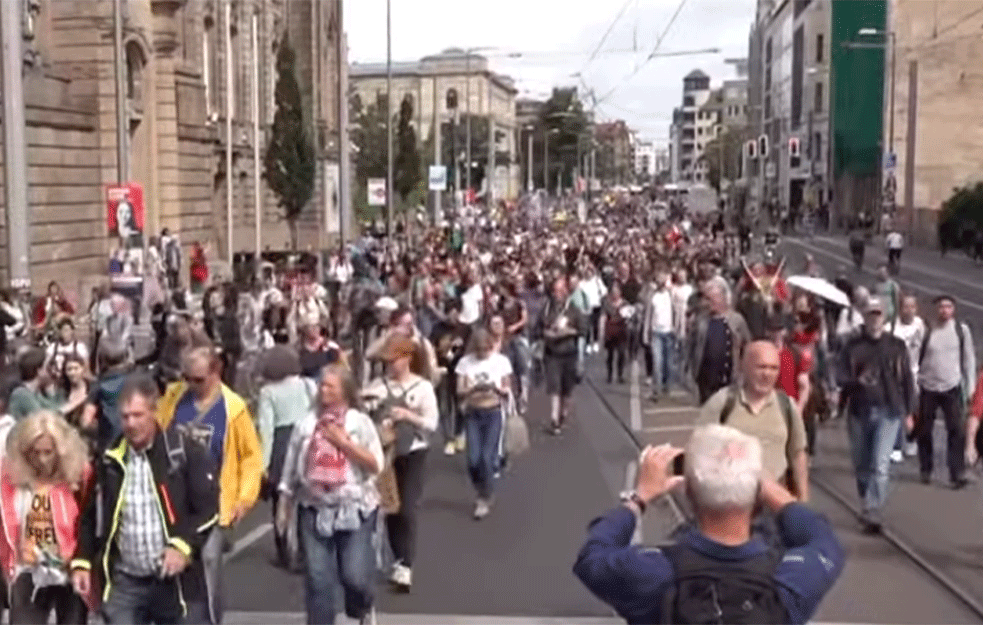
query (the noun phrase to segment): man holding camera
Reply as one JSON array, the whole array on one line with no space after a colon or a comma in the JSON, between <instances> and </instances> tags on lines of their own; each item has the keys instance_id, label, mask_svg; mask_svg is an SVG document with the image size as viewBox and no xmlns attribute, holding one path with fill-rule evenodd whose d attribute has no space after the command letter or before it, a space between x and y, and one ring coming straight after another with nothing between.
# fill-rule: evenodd
<instances>
[{"instance_id":1,"label":"man holding camera","mask_svg":"<svg viewBox=\"0 0 983 625\"><path fill-rule=\"evenodd\" d=\"M842 571L846 554L827 521L796 498L762 469L762 449L759 440L728 426L713 424L695 429L687 447L683 475L671 475L673 462L683 451L666 445L645 448L641 456L636 490L623 496L622 505L594 521L573 568L574 574L597 596L611 606L627 623L807 623ZM654 549L629 544L635 528L651 501L683 485L695 512L696 527L681 536L676 544ZM772 552L761 538L752 536L751 524L759 506L775 514L785 553Z\"/></svg>"}]
</instances>

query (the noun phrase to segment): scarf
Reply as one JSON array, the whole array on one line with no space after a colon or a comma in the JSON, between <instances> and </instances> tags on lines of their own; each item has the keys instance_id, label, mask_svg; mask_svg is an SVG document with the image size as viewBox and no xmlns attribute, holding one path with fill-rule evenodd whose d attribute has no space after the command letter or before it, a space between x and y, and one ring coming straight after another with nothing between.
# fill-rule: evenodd
<instances>
[{"instance_id":1,"label":"scarf","mask_svg":"<svg viewBox=\"0 0 983 625\"><path fill-rule=\"evenodd\" d=\"M346 480L348 464L347 456L330 441L327 435L327 427L333 424L344 428L346 410L341 410L337 408L329 408L323 411L312 433L308 453L306 475L308 482L328 490L332 490L345 484Z\"/></svg>"}]
</instances>

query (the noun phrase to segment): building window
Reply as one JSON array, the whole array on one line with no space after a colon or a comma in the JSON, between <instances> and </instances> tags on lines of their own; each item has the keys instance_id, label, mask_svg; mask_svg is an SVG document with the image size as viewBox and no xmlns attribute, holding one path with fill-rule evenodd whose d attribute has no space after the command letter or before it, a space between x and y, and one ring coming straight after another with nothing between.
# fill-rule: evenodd
<instances>
[{"instance_id":1,"label":"building window","mask_svg":"<svg viewBox=\"0 0 983 625\"><path fill-rule=\"evenodd\" d=\"M765 96L764 117L766 119L770 119L772 115L771 97L770 94Z\"/></svg>"},{"instance_id":2,"label":"building window","mask_svg":"<svg viewBox=\"0 0 983 625\"><path fill-rule=\"evenodd\" d=\"M811 156L813 160L818 161L822 161L822 133L816 132L814 135L814 141L813 148Z\"/></svg>"},{"instance_id":3,"label":"building window","mask_svg":"<svg viewBox=\"0 0 983 625\"><path fill-rule=\"evenodd\" d=\"M693 96L689 95L683 97L683 105L686 106L694 106L695 104L695 100Z\"/></svg>"},{"instance_id":4,"label":"building window","mask_svg":"<svg viewBox=\"0 0 983 625\"><path fill-rule=\"evenodd\" d=\"M210 17L206 17L204 21L204 31L202 39L202 77L204 88L204 95L206 107L206 115L210 117L214 109L213 100L215 87L213 83L213 69L212 64L213 60L212 47L214 32L214 22Z\"/></svg>"},{"instance_id":5,"label":"building window","mask_svg":"<svg viewBox=\"0 0 983 625\"><path fill-rule=\"evenodd\" d=\"M816 63L824 63L824 34L818 34L816 40Z\"/></svg>"},{"instance_id":6,"label":"building window","mask_svg":"<svg viewBox=\"0 0 983 625\"><path fill-rule=\"evenodd\" d=\"M823 111L824 95L824 86L822 82L816 82L814 89L814 112L819 113Z\"/></svg>"}]
</instances>

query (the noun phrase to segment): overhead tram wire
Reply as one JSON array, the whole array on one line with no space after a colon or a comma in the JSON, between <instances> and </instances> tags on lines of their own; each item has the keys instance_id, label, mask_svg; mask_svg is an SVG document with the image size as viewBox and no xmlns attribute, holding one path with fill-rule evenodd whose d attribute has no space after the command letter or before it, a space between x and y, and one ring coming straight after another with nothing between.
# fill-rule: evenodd
<instances>
[{"instance_id":1,"label":"overhead tram wire","mask_svg":"<svg viewBox=\"0 0 983 625\"><path fill-rule=\"evenodd\" d=\"M635 0L627 0L624 4L601 38L596 47L580 71L583 72L590 66L597 57L607 39L615 27L620 21Z\"/></svg>"},{"instance_id":2,"label":"overhead tram wire","mask_svg":"<svg viewBox=\"0 0 983 625\"><path fill-rule=\"evenodd\" d=\"M636 76L640 71L644 67L652 60L658 56L658 51L663 41L679 16L687 1L688 0L681 0L674 13L663 31L658 38L652 51L643 62L636 67L634 71L613 87L603 96L598 99L598 103L604 102L622 86Z\"/></svg>"}]
</instances>

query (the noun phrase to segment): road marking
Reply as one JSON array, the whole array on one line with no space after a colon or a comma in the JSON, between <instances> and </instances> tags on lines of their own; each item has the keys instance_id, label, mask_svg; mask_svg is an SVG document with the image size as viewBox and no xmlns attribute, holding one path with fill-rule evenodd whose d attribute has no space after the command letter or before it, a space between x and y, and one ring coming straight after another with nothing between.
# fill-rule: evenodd
<instances>
[{"instance_id":1,"label":"road marking","mask_svg":"<svg viewBox=\"0 0 983 625\"><path fill-rule=\"evenodd\" d=\"M800 240L796 240L791 243L826 257L839 261L844 259L835 253ZM907 278L895 278L895 280L904 286L906 285L924 293L932 295L938 293L938 289L924 286L919 283ZM974 302L964 298L959 298L958 305L965 306L983 312L983 305ZM979 289L979 285L969 285L958 280L954 280L950 277L932 272L932 275L941 279L951 280L973 289ZM927 276L930 272L924 272Z\"/></svg>"},{"instance_id":2,"label":"road marking","mask_svg":"<svg viewBox=\"0 0 983 625\"><path fill-rule=\"evenodd\" d=\"M638 470L638 461L633 461L628 464L626 468L625 487L624 491L629 492L634 490L636 485ZM642 544L643 540L643 525L640 521L636 523L635 530L632 539L631 544Z\"/></svg>"},{"instance_id":3,"label":"road marking","mask_svg":"<svg viewBox=\"0 0 983 625\"><path fill-rule=\"evenodd\" d=\"M674 414L698 411L698 408L694 406L680 406L678 407L670 407L648 408L645 409L645 415Z\"/></svg>"},{"instance_id":4,"label":"road marking","mask_svg":"<svg viewBox=\"0 0 983 625\"><path fill-rule=\"evenodd\" d=\"M235 542L232 548L226 555L226 561L231 560L243 551L261 539L274 528L272 523L265 523L250 531L244 536Z\"/></svg>"},{"instance_id":5,"label":"road marking","mask_svg":"<svg viewBox=\"0 0 983 625\"><path fill-rule=\"evenodd\" d=\"M689 425L676 425L662 426L644 427L641 431L645 433L680 432L691 431L695 426L691 424Z\"/></svg>"},{"instance_id":6,"label":"road marking","mask_svg":"<svg viewBox=\"0 0 983 625\"><path fill-rule=\"evenodd\" d=\"M641 413L640 384L639 380L640 376L640 368L637 359L633 359L631 366L630 379L630 424L632 431L639 431L641 427Z\"/></svg>"}]
</instances>

